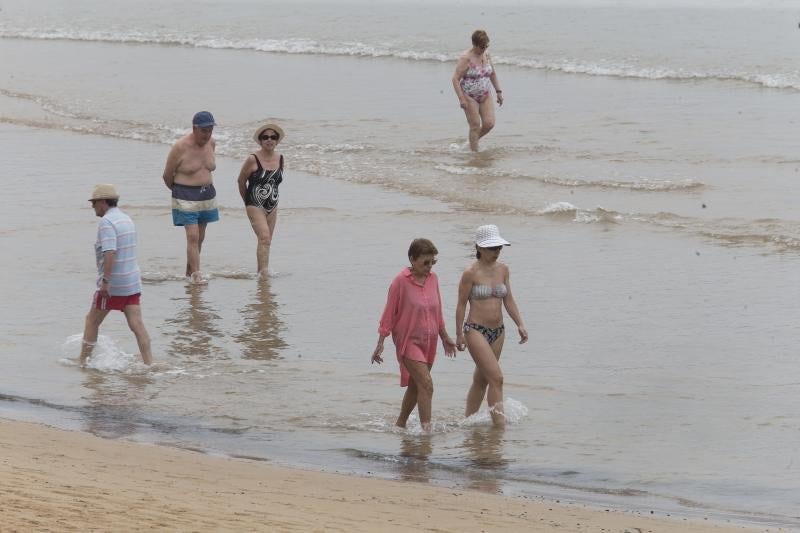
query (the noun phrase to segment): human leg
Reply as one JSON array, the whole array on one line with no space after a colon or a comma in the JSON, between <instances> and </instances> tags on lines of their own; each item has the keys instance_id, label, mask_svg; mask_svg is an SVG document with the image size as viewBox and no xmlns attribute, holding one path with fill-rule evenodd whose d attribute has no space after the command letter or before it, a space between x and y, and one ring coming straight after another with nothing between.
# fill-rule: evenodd
<instances>
[{"instance_id":1,"label":"human leg","mask_svg":"<svg viewBox=\"0 0 800 533\"><path fill-rule=\"evenodd\" d=\"M499 365L499 361L503 348L505 337L504 330L491 345L497 367L500 371L499 390L495 399L491 402L487 391L487 404L494 414L497 414L502 422L503 423L498 426L505 427L504 402L503 386L504 382L503 375ZM498 425L493 417L496 426Z\"/></svg>"},{"instance_id":2,"label":"human leg","mask_svg":"<svg viewBox=\"0 0 800 533\"><path fill-rule=\"evenodd\" d=\"M402 428L406 427L407 420L413 410L417 406L418 392L416 382L411 379L403 397L400 413L395 425Z\"/></svg>"},{"instance_id":3,"label":"human leg","mask_svg":"<svg viewBox=\"0 0 800 533\"><path fill-rule=\"evenodd\" d=\"M464 108L465 113L469 127L468 137L471 151L478 151L478 142L480 137L481 127L481 118L479 110L479 103L470 97L466 97L465 100L466 104Z\"/></svg>"},{"instance_id":4,"label":"human leg","mask_svg":"<svg viewBox=\"0 0 800 533\"><path fill-rule=\"evenodd\" d=\"M466 403L465 416L468 417L477 412L479 409L485 395L488 384L481 371L476 367L473 373L473 379L467 395Z\"/></svg>"},{"instance_id":5,"label":"human leg","mask_svg":"<svg viewBox=\"0 0 800 533\"><path fill-rule=\"evenodd\" d=\"M495 342L490 345L485 336L475 328L466 332L465 337L469 351L476 365L476 373L480 373L482 378L478 383L486 381L488 387L487 400L494 425L498 427L504 427L505 421L503 410L503 375L499 363L499 359L504 339L504 334L500 335ZM475 410L466 414L470 415L477 411L475 404L467 404L467 411L473 407ZM468 401L474 401L474 395L471 399L468 393ZM470 393L475 385L475 378Z\"/></svg>"},{"instance_id":6,"label":"human leg","mask_svg":"<svg viewBox=\"0 0 800 533\"><path fill-rule=\"evenodd\" d=\"M80 358L81 365L85 362L92 352L97 340L100 325L110 311L106 309L97 309L93 306L86 316Z\"/></svg>"},{"instance_id":7,"label":"human leg","mask_svg":"<svg viewBox=\"0 0 800 533\"><path fill-rule=\"evenodd\" d=\"M199 232L198 241L198 272L199 270L199 256L202 250L202 246L205 238L207 223L200 222L197 226L198 226L198 234Z\"/></svg>"},{"instance_id":8,"label":"human leg","mask_svg":"<svg viewBox=\"0 0 800 533\"><path fill-rule=\"evenodd\" d=\"M192 186L177 184L173 184L172 191L172 211L173 225L185 227L187 242L187 260L186 275L191 276L200 271L200 253L205 235L205 228L208 223L219 221L219 214L216 201L216 192L213 184L202 186Z\"/></svg>"},{"instance_id":9,"label":"human leg","mask_svg":"<svg viewBox=\"0 0 800 533\"><path fill-rule=\"evenodd\" d=\"M150 338L142 320L141 305L129 305L124 308L124 313L129 327L136 337L137 341L144 364L149 365L152 363L152 359Z\"/></svg>"},{"instance_id":10,"label":"human leg","mask_svg":"<svg viewBox=\"0 0 800 533\"><path fill-rule=\"evenodd\" d=\"M272 240L277 223L278 210L276 206L273 210L267 217L267 222L269 226L269 244L266 250L266 260L264 264L263 271L264 275L266 275L268 266Z\"/></svg>"},{"instance_id":11,"label":"human leg","mask_svg":"<svg viewBox=\"0 0 800 533\"><path fill-rule=\"evenodd\" d=\"M480 118L480 124L481 124L478 137L480 139L492 130L495 124L495 110L494 103L490 95L487 95L478 105L478 111Z\"/></svg>"},{"instance_id":12,"label":"human leg","mask_svg":"<svg viewBox=\"0 0 800 533\"><path fill-rule=\"evenodd\" d=\"M246 206L246 212L257 238L257 270L260 276L265 277L267 273L272 236L277 217L277 211L267 214L261 207L255 206Z\"/></svg>"},{"instance_id":13,"label":"human leg","mask_svg":"<svg viewBox=\"0 0 800 533\"><path fill-rule=\"evenodd\" d=\"M430 366L426 362L411 360L404 357L403 362L409 372L411 380L416 384L417 392L417 404L420 422L424 431L431 431L431 416L432 404L433 384L430 372Z\"/></svg>"},{"instance_id":14,"label":"human leg","mask_svg":"<svg viewBox=\"0 0 800 533\"><path fill-rule=\"evenodd\" d=\"M200 224L184 225L186 235L187 249L187 254L186 277L190 276L200 270L200 247L201 243L200 232Z\"/></svg>"}]
</instances>

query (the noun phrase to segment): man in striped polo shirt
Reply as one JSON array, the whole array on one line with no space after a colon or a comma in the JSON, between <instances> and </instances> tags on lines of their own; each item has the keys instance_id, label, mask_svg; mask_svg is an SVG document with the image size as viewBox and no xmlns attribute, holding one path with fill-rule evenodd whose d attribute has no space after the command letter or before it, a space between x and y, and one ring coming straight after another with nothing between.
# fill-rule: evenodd
<instances>
[{"instance_id":1,"label":"man in striped polo shirt","mask_svg":"<svg viewBox=\"0 0 800 533\"><path fill-rule=\"evenodd\" d=\"M82 364L89 357L96 343L100 325L111 310L118 310L123 312L130 328L136 336L142 359L146 365L150 365L152 361L150 338L143 322L140 304L141 288L141 275L136 258L136 230L131 218L117 207L119 196L114 186L107 184L99 184L94 187L90 201L97 216L102 218L99 223L95 251L98 274L97 289L94 295L91 308L87 314L80 357Z\"/></svg>"}]
</instances>

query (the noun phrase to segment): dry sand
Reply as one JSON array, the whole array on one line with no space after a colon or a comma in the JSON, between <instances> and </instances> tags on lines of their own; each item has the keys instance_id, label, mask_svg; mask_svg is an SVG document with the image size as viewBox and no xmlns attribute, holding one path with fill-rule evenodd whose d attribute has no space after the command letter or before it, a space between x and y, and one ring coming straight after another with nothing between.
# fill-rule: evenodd
<instances>
[{"instance_id":1,"label":"dry sand","mask_svg":"<svg viewBox=\"0 0 800 533\"><path fill-rule=\"evenodd\" d=\"M331 531L354 532L400 531L504 532L508 531L609 532L697 532L754 531L726 524L645 516L635 513L598 510L406 482L364 478L278 467L261 462L210 456L190 451L99 438L85 433L63 431L35 424L0 419L0 531L123 531L146 530L189 531Z\"/></svg>"}]
</instances>

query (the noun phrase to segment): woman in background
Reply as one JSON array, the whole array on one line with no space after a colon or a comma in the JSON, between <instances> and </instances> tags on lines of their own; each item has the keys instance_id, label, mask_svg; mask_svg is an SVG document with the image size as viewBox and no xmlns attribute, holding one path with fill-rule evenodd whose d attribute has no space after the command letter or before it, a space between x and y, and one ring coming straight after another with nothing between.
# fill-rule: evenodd
<instances>
[{"instance_id":1,"label":"woman in background","mask_svg":"<svg viewBox=\"0 0 800 533\"><path fill-rule=\"evenodd\" d=\"M458 61L452 80L454 88L459 100L460 106L465 112L469 127L469 143L471 151L479 151L479 139L486 135L495 125L495 113L494 104L491 97L491 85L495 89L497 104L503 106L503 92L500 88L496 72L490 56L487 51L489 44L489 38L485 30L476 30L472 35L472 48L466 51Z\"/></svg>"}]
</instances>

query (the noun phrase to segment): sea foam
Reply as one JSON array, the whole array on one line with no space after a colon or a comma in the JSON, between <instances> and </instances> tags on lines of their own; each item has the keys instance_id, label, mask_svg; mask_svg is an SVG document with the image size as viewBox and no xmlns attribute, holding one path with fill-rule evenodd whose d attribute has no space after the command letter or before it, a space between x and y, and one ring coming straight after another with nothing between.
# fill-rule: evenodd
<instances>
[{"instance_id":1,"label":"sea foam","mask_svg":"<svg viewBox=\"0 0 800 533\"><path fill-rule=\"evenodd\" d=\"M383 58L442 63L456 61L461 53L455 51L411 50L356 41L334 42L322 42L310 38L264 39L234 39L218 36L188 34L147 32L138 30L118 31L92 30L79 30L63 28L40 28L34 29L0 28L0 37L17 39L89 41L126 44L176 46L216 49L245 50L272 53ZM632 64L622 60L594 61L577 58L540 58L496 55L493 59L494 64L523 68L592 76L657 80L692 81L723 81L757 85L766 88L800 90L800 73L796 71L783 73L718 70L695 70L673 66Z\"/></svg>"},{"instance_id":2,"label":"sea foam","mask_svg":"<svg viewBox=\"0 0 800 533\"><path fill-rule=\"evenodd\" d=\"M115 342L112 338L104 335L99 335L91 356L86 360L85 367L102 372L118 372L130 370L137 366L138 360L137 356L123 351ZM83 341L83 334L76 334L69 337L65 342L62 347L66 359L64 362L72 363L75 356L80 353L81 345Z\"/></svg>"}]
</instances>

